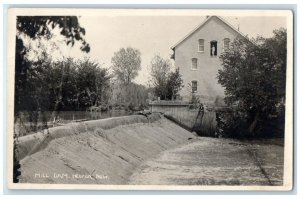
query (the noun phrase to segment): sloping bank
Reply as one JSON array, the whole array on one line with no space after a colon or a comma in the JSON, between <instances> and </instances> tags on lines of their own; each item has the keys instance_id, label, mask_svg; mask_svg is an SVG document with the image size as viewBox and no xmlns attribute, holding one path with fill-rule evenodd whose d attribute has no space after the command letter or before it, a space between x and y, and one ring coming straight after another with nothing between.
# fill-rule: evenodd
<instances>
[{"instance_id":1,"label":"sloping bank","mask_svg":"<svg viewBox=\"0 0 300 199\"><path fill-rule=\"evenodd\" d=\"M52 128L45 134L40 133L20 138L17 145L19 150L18 158L21 164L19 180L24 183L73 183L112 184L124 184L128 183L129 176L145 161L157 155L161 152L189 142L189 138L194 138L194 135L166 119L162 116L158 114L154 114L147 116L140 115L130 116L91 121L59 127Z\"/></svg>"}]
</instances>

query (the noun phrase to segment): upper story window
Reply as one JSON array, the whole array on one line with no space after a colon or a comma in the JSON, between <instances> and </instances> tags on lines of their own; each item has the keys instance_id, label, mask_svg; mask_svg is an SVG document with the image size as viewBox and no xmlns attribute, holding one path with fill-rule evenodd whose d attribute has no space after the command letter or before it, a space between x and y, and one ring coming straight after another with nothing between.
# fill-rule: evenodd
<instances>
[{"instance_id":1,"label":"upper story window","mask_svg":"<svg viewBox=\"0 0 300 199\"><path fill-rule=\"evenodd\" d=\"M204 39L199 39L198 42L198 52L204 52Z\"/></svg>"},{"instance_id":2,"label":"upper story window","mask_svg":"<svg viewBox=\"0 0 300 199\"><path fill-rule=\"evenodd\" d=\"M198 63L196 62L198 62L197 58L192 58L192 69L197 69L198 67Z\"/></svg>"},{"instance_id":3,"label":"upper story window","mask_svg":"<svg viewBox=\"0 0 300 199\"><path fill-rule=\"evenodd\" d=\"M192 93L198 92L197 91L197 81L192 81Z\"/></svg>"},{"instance_id":4,"label":"upper story window","mask_svg":"<svg viewBox=\"0 0 300 199\"><path fill-rule=\"evenodd\" d=\"M217 41L211 41L210 44L210 55L213 56L217 56Z\"/></svg>"},{"instance_id":5,"label":"upper story window","mask_svg":"<svg viewBox=\"0 0 300 199\"><path fill-rule=\"evenodd\" d=\"M223 45L224 51L229 49L230 43L230 39L228 38L226 38L222 41L224 42Z\"/></svg>"}]
</instances>

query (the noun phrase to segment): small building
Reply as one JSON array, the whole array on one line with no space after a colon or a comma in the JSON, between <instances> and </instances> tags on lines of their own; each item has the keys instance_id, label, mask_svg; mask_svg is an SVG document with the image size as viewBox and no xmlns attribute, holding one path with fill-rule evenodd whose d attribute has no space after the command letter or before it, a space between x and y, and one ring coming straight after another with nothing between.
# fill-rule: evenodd
<instances>
[{"instance_id":1,"label":"small building","mask_svg":"<svg viewBox=\"0 0 300 199\"><path fill-rule=\"evenodd\" d=\"M170 48L173 50L173 58L175 62L175 66L178 67L182 77L184 86L179 94L184 101L190 101L193 95L199 99L203 103L213 103L217 100L224 99L224 88L218 83L217 78L218 71L222 66L219 57L225 50L229 48L231 42L238 37L245 37L245 36L219 16L208 16L205 21L188 34L181 40Z\"/></svg>"}]
</instances>

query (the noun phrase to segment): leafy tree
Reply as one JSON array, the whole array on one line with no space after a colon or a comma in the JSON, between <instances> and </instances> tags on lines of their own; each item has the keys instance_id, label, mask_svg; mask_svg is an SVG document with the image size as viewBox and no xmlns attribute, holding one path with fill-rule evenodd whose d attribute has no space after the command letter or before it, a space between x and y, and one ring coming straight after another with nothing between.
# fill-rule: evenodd
<instances>
[{"instance_id":1,"label":"leafy tree","mask_svg":"<svg viewBox=\"0 0 300 199\"><path fill-rule=\"evenodd\" d=\"M167 99L174 99L179 92L183 86L183 81L181 77L181 75L179 71L179 67L178 69L177 67L175 71L170 73L168 77L167 84Z\"/></svg>"},{"instance_id":2,"label":"leafy tree","mask_svg":"<svg viewBox=\"0 0 300 199\"><path fill-rule=\"evenodd\" d=\"M124 85L116 83L111 86L112 88L110 96L110 103L114 105L123 105L128 107L130 105L134 107L143 106L146 104L147 97L148 95L148 91L146 87L142 85L133 82L127 85Z\"/></svg>"},{"instance_id":3,"label":"leafy tree","mask_svg":"<svg viewBox=\"0 0 300 199\"><path fill-rule=\"evenodd\" d=\"M171 70L171 63L168 59L164 59L158 55L156 55L152 58L151 63L151 72L152 82L154 87L154 91L155 95L161 97L162 100L166 99L168 94L167 84L168 82L168 77Z\"/></svg>"},{"instance_id":4,"label":"leafy tree","mask_svg":"<svg viewBox=\"0 0 300 199\"><path fill-rule=\"evenodd\" d=\"M260 37L252 42L245 39L236 39L232 44L229 49L220 56L222 62L223 68L218 74L218 82L225 87L225 102L229 105L238 105L238 109L246 114L246 118L249 124L248 129L249 133L253 133L259 121L270 119L270 115L278 114L278 106L284 106L285 96L286 62L287 51L286 50L286 30L284 29L274 30L274 36L271 38L264 38Z\"/></svg>"},{"instance_id":5,"label":"leafy tree","mask_svg":"<svg viewBox=\"0 0 300 199\"><path fill-rule=\"evenodd\" d=\"M36 39L42 37L49 39L53 36L53 29L58 26L60 29L60 34L64 36L66 39L65 41L67 45L71 44L73 46L76 41L80 41L82 45L81 50L85 52L89 52L90 48L89 44L85 41L84 37L85 33L85 29L80 26L77 16L17 16L17 27L18 34L24 34L31 39ZM17 38L20 39L19 35L17 35Z\"/></svg>"},{"instance_id":6,"label":"leafy tree","mask_svg":"<svg viewBox=\"0 0 300 199\"><path fill-rule=\"evenodd\" d=\"M158 55L155 55L152 60L151 63L151 74L152 80L151 78L154 87L154 91L155 95L159 97L163 100L170 100L174 99L183 86L183 81L179 72L179 68L176 68L175 72L171 71L172 67L170 60L166 59L164 59Z\"/></svg>"},{"instance_id":7,"label":"leafy tree","mask_svg":"<svg viewBox=\"0 0 300 199\"><path fill-rule=\"evenodd\" d=\"M67 45L71 44L73 46L76 40L77 41L81 42L81 50L85 52L89 52L90 48L89 44L85 41L84 37L85 33L85 29L80 26L77 17L73 16L17 16L17 23L16 48L15 63L15 115L17 116L21 110L37 110L43 108L38 106L32 98L31 91L34 87L40 84L35 85L31 82L32 72L37 76L38 71L34 71L33 66L37 66L40 61L46 68L46 64L49 64L49 57L44 53L42 57L34 63L26 58L27 54L31 51L30 47L24 45L24 39L38 40L42 38L49 40L53 35L52 31L55 27L59 27L60 34L64 36L66 44ZM38 67L40 69L44 67Z\"/></svg>"},{"instance_id":8,"label":"leafy tree","mask_svg":"<svg viewBox=\"0 0 300 199\"><path fill-rule=\"evenodd\" d=\"M78 107L85 108L91 106L96 106L102 103L107 103L108 97L108 90L110 86L110 80L111 76L108 74L108 70L101 67L98 63L90 61L89 59L86 59L82 61L77 61L76 66L76 87L77 91L76 94L76 98L78 103Z\"/></svg>"},{"instance_id":9,"label":"leafy tree","mask_svg":"<svg viewBox=\"0 0 300 199\"><path fill-rule=\"evenodd\" d=\"M127 85L138 75L138 71L141 70L141 54L139 50L129 47L125 48L121 48L118 52L115 52L114 55L111 60L113 73L118 79L120 81L124 84Z\"/></svg>"},{"instance_id":10,"label":"leafy tree","mask_svg":"<svg viewBox=\"0 0 300 199\"><path fill-rule=\"evenodd\" d=\"M49 40L52 36L52 30L58 26L60 30L60 34L64 36L67 45L71 44L73 46L76 41L80 41L81 45L80 49L85 52L90 52L90 45L84 40L85 29L81 27L78 22L78 18L74 16L18 16L16 25L17 33L16 37L15 66L15 105L14 107L15 121L22 120L21 111L27 110L29 114L29 119L31 123L34 122L36 127L37 122L40 111L44 111L48 109L52 106L52 98L54 97L56 101L54 107L55 112L59 103L61 105L63 94L62 89L65 73L60 74L59 82L59 86L52 89L52 92L57 90L59 94L55 96L51 95L51 90L49 87L49 80L55 80L50 78L49 74L52 64L48 56L42 51L42 57L38 60L34 61L26 59L29 51L33 50L29 47L24 45L24 39L34 40L38 40L42 38ZM19 173L18 171L19 165L14 153L14 182L18 182L17 178ZM43 122L47 127L47 121L45 117L43 117ZM61 71L65 71L64 67Z\"/></svg>"}]
</instances>

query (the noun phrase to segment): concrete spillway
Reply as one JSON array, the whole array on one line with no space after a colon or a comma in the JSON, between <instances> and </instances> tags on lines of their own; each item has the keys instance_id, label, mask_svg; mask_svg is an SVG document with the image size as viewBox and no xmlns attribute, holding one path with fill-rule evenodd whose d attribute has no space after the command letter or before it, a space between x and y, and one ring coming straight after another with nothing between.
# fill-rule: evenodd
<instances>
[{"instance_id":1,"label":"concrete spillway","mask_svg":"<svg viewBox=\"0 0 300 199\"><path fill-rule=\"evenodd\" d=\"M17 155L21 165L19 179L21 183L79 184L134 185L266 185L271 186L283 184L283 145L276 144L277 140L262 140L254 142L202 137L197 136L158 114L153 114L146 117L141 115L104 119L72 124L60 127L51 128L46 133L39 133L20 138L17 144L19 151Z\"/></svg>"},{"instance_id":2,"label":"concrete spillway","mask_svg":"<svg viewBox=\"0 0 300 199\"><path fill-rule=\"evenodd\" d=\"M67 126L50 129L46 135L42 134L34 135L19 140L18 148L24 150L19 156L21 166L19 179L21 183L40 183L89 184L127 184L130 177L139 166L147 160L156 156L161 152L190 142L194 135L158 114L153 114L147 117L141 115L137 116L130 116L85 122L80 124L71 124Z\"/></svg>"}]
</instances>

